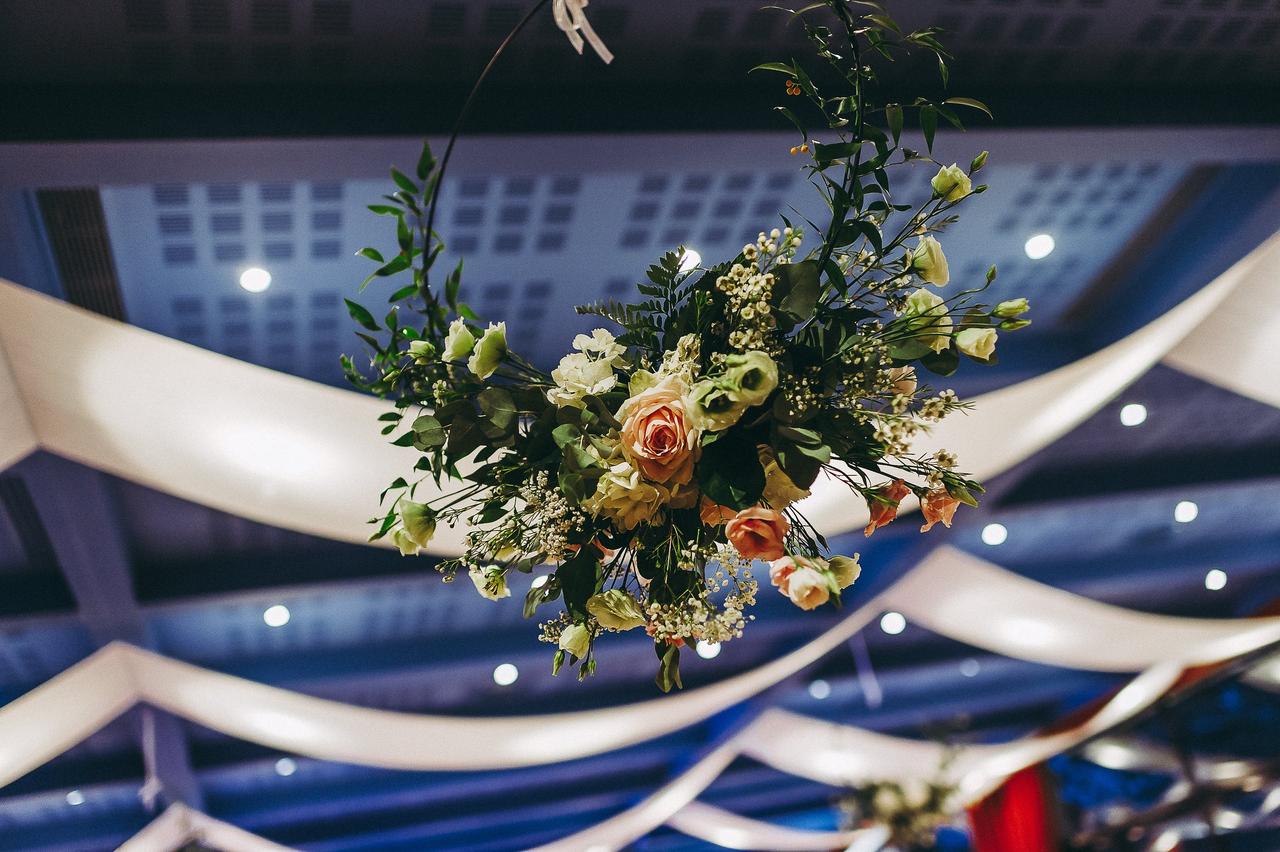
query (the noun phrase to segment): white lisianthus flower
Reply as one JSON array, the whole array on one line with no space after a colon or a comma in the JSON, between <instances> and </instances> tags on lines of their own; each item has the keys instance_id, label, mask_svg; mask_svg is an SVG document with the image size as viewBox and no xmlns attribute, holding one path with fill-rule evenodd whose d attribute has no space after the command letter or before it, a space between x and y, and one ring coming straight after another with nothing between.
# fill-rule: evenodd
<instances>
[{"instance_id":1,"label":"white lisianthus flower","mask_svg":"<svg viewBox=\"0 0 1280 852\"><path fill-rule=\"evenodd\" d=\"M448 330L443 351L441 355L443 362L455 362L463 360L472 352L476 340L462 318L458 318L451 323Z\"/></svg>"},{"instance_id":2,"label":"white lisianthus flower","mask_svg":"<svg viewBox=\"0 0 1280 852\"><path fill-rule=\"evenodd\" d=\"M765 474L765 484L762 494L763 499L772 507L778 510L783 510L792 504L808 497L811 492L796 485L786 472L782 470L772 449L765 445L758 445L758 456Z\"/></svg>"},{"instance_id":3,"label":"white lisianthus flower","mask_svg":"<svg viewBox=\"0 0 1280 852\"><path fill-rule=\"evenodd\" d=\"M646 618L639 602L623 590L615 588L589 597L586 606L588 611L603 627L623 631L646 625Z\"/></svg>"},{"instance_id":4,"label":"white lisianthus flower","mask_svg":"<svg viewBox=\"0 0 1280 852\"><path fill-rule=\"evenodd\" d=\"M926 235L921 238L912 254L912 268L925 282L944 287L949 281L949 269L947 260L939 242L932 235Z\"/></svg>"},{"instance_id":5,"label":"white lisianthus flower","mask_svg":"<svg viewBox=\"0 0 1280 852\"><path fill-rule=\"evenodd\" d=\"M574 352L563 357L559 366L550 373L556 386L547 391L547 397L554 404L560 407L583 408L583 396L603 394L615 387L617 382L612 360L594 360L582 352Z\"/></svg>"},{"instance_id":6,"label":"white lisianthus flower","mask_svg":"<svg viewBox=\"0 0 1280 852\"><path fill-rule=\"evenodd\" d=\"M725 372L723 383L734 391L743 404L748 407L758 405L764 402L776 387L778 383L778 371L777 364L766 352L753 350L742 354L727 355L724 362Z\"/></svg>"},{"instance_id":7,"label":"white lisianthus flower","mask_svg":"<svg viewBox=\"0 0 1280 852\"><path fill-rule=\"evenodd\" d=\"M960 331L956 336L956 345L961 351L970 356L982 360L989 360L994 353L998 336L996 330L989 328L968 328Z\"/></svg>"},{"instance_id":8,"label":"white lisianthus flower","mask_svg":"<svg viewBox=\"0 0 1280 852\"><path fill-rule=\"evenodd\" d=\"M414 340L410 342L407 351L417 364L426 364L432 361L435 355L435 348L430 342L423 340Z\"/></svg>"},{"instance_id":9,"label":"white lisianthus flower","mask_svg":"<svg viewBox=\"0 0 1280 852\"><path fill-rule=\"evenodd\" d=\"M621 453L611 459L606 473L599 479L595 492L583 504L583 508L595 515L611 519L623 529L629 530L653 518L669 499L669 492L665 487L645 480L638 469Z\"/></svg>"},{"instance_id":10,"label":"white lisianthus flower","mask_svg":"<svg viewBox=\"0 0 1280 852\"><path fill-rule=\"evenodd\" d=\"M494 373L501 362L507 354L506 331L505 322L490 323L467 363L469 370L481 379L485 379Z\"/></svg>"},{"instance_id":11,"label":"white lisianthus flower","mask_svg":"<svg viewBox=\"0 0 1280 852\"><path fill-rule=\"evenodd\" d=\"M395 529L391 535L392 540L402 556L414 556L418 554L420 548L410 535L403 529Z\"/></svg>"},{"instance_id":12,"label":"white lisianthus flower","mask_svg":"<svg viewBox=\"0 0 1280 852\"><path fill-rule=\"evenodd\" d=\"M916 318L911 325L920 332L917 336L935 352L941 352L949 346L951 333L954 325L943 299L932 292L921 287L907 297L904 316Z\"/></svg>"},{"instance_id":13,"label":"white lisianthus flower","mask_svg":"<svg viewBox=\"0 0 1280 852\"><path fill-rule=\"evenodd\" d=\"M482 567L477 565L471 567L468 573L478 592L487 599L495 601L511 596L511 592L506 582L504 573L500 567Z\"/></svg>"},{"instance_id":14,"label":"white lisianthus flower","mask_svg":"<svg viewBox=\"0 0 1280 852\"><path fill-rule=\"evenodd\" d=\"M436 520L435 513L425 504L406 499L399 500L398 508L404 531L419 548L426 548L433 537L436 530Z\"/></svg>"},{"instance_id":15,"label":"white lisianthus flower","mask_svg":"<svg viewBox=\"0 0 1280 852\"><path fill-rule=\"evenodd\" d=\"M939 171L931 181L931 186L935 196L949 202L956 202L971 192L971 179L955 162L949 166L941 167Z\"/></svg>"},{"instance_id":16,"label":"white lisianthus flower","mask_svg":"<svg viewBox=\"0 0 1280 852\"><path fill-rule=\"evenodd\" d=\"M838 586L842 589L849 587L857 580L861 572L858 553L852 557L834 556L828 561L828 566Z\"/></svg>"},{"instance_id":17,"label":"white lisianthus flower","mask_svg":"<svg viewBox=\"0 0 1280 852\"><path fill-rule=\"evenodd\" d=\"M560 636L558 644L559 649L564 651L577 658L581 659L585 657L590 648L591 632L584 626L576 623L565 627Z\"/></svg>"},{"instance_id":18,"label":"white lisianthus flower","mask_svg":"<svg viewBox=\"0 0 1280 852\"><path fill-rule=\"evenodd\" d=\"M597 328L592 331L591 335L581 334L576 335L572 343L573 348L583 353L594 360L604 360L615 366L620 366L625 352L625 347L617 343L615 338L608 330L601 328Z\"/></svg>"},{"instance_id":19,"label":"white lisianthus flower","mask_svg":"<svg viewBox=\"0 0 1280 852\"><path fill-rule=\"evenodd\" d=\"M992 312L992 315L1000 318L1011 319L1019 316L1029 310L1029 302L1025 297L1000 302Z\"/></svg>"}]
</instances>

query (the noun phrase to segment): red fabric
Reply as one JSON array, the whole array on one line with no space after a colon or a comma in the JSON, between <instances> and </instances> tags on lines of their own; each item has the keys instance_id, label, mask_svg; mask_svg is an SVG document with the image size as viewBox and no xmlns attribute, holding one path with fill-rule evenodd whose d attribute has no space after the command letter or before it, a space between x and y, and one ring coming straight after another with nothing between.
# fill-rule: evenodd
<instances>
[{"instance_id":1,"label":"red fabric","mask_svg":"<svg viewBox=\"0 0 1280 852\"><path fill-rule=\"evenodd\" d=\"M1055 797L1048 784L1043 767L1035 766L1023 770L1013 775L996 791L969 809L975 852L1053 852L1059 848L1057 821L1054 806Z\"/></svg>"}]
</instances>

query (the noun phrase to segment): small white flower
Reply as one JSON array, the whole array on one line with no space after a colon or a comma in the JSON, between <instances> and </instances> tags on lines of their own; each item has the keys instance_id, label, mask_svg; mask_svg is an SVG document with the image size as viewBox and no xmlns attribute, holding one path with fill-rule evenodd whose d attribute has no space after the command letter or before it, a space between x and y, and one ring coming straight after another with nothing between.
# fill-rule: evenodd
<instances>
[{"instance_id":1,"label":"small white flower","mask_svg":"<svg viewBox=\"0 0 1280 852\"><path fill-rule=\"evenodd\" d=\"M505 598L510 597L511 593L506 583L503 571L496 567L484 568L474 564L468 572L469 576L479 593L485 598L495 601Z\"/></svg>"}]
</instances>

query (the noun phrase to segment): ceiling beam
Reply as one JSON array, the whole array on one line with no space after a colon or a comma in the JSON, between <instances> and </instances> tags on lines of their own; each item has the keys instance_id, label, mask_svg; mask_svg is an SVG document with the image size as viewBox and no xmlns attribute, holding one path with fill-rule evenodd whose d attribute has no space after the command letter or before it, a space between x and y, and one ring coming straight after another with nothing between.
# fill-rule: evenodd
<instances>
[{"instance_id":1,"label":"ceiling beam","mask_svg":"<svg viewBox=\"0 0 1280 852\"><path fill-rule=\"evenodd\" d=\"M108 480L102 474L78 464L46 454L36 454L13 469L23 477L52 547L53 555L74 596L81 620L99 646L120 639L148 649L156 647L144 616L134 596L128 549ZM140 713L134 730L142 750L154 754L154 769L167 802L179 801L198 809L203 808L203 796L190 763L189 746L180 723L160 710L148 710L155 724L148 730Z\"/></svg>"}]
</instances>

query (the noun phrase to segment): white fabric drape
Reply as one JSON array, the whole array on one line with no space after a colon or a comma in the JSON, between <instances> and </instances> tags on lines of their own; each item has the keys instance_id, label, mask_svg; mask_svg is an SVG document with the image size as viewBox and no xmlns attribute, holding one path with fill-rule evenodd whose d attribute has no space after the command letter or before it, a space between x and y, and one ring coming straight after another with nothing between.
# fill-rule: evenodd
<instances>
[{"instance_id":1,"label":"white fabric drape","mask_svg":"<svg viewBox=\"0 0 1280 852\"><path fill-rule=\"evenodd\" d=\"M1278 342L1262 343L1255 330L1280 324L1280 290L1273 271L1280 267L1280 237L1278 233L1177 307L1123 339L1083 359L1031 379L971 399L976 409L963 415L953 415L914 442L913 449L923 454L944 448L958 454L962 468L979 480L988 479L1023 461L1073 429L1172 352L1177 352L1176 367L1205 360L1209 367L1190 371L1208 381L1231 388L1268 386L1272 403L1280 406L1280 392L1274 379ZM827 535L864 527L869 514L861 501L850 501L846 486L828 476L815 483L813 496L799 505L810 521ZM1178 348L1187 335L1195 334L1185 350ZM1250 377L1232 385L1229 375ZM917 505L910 496L903 510ZM1201 325L1212 332L1196 334Z\"/></svg>"},{"instance_id":2,"label":"white fabric drape","mask_svg":"<svg viewBox=\"0 0 1280 852\"><path fill-rule=\"evenodd\" d=\"M0 710L0 786L16 779L94 731L139 700L236 738L317 758L387 768L429 770L495 769L545 764L593 755L645 741L699 722L774 685L837 648L889 605L909 611L912 599L937 598L935 609L918 616L942 634L1008 655L1079 668L1110 671L1216 662L1280 640L1280 618L1224 620L1168 619L1100 604L1033 582L948 547L936 552L878 598L871 600L812 641L773 662L712 685L643 702L596 710L518 717L463 718L383 711L322 699L212 671L117 642ZM1030 654L1001 637L1010 618L1018 618L1018 630L1043 640L1030 643ZM941 594L980 582L983 596ZM1082 654L1075 639L1083 633L1097 636L1082 645L1094 656ZM987 638L974 624L987 624L997 636ZM912 762L905 748L899 756L904 766ZM1127 646L1122 657L1114 649Z\"/></svg>"},{"instance_id":3,"label":"white fabric drape","mask_svg":"<svg viewBox=\"0 0 1280 852\"><path fill-rule=\"evenodd\" d=\"M173 804L158 817L118 848L116 852L171 852L190 842L197 841L222 852L291 852L290 848L267 840L181 804Z\"/></svg>"},{"instance_id":4,"label":"white fabric drape","mask_svg":"<svg viewBox=\"0 0 1280 852\"><path fill-rule=\"evenodd\" d=\"M803 647L767 665L707 687L644 702L605 709L533 716L468 719L383 711L326 700L214 672L117 642L0 709L0 787L67 750L140 701L233 737L315 758L396 769L451 770L516 767L563 761L623 747L694 724L767 688L838 647L886 607L893 606L944 635L1015 657L1101 671L1146 669L1093 716L1068 731L961 750L947 769L971 799L980 797L1008 775L1102 733L1151 705L1176 682L1186 666L1221 661L1280 642L1280 618L1209 620L1161 617L1109 606L1035 583L961 552L942 547L885 592ZM770 710L750 722L656 793L604 823L545 848L552 850L617 848L673 818L741 753L788 773L838 785L874 778L930 778L937 775L943 756L941 747ZM981 588L982 595L953 594L967 588ZM1015 630L1028 642L1009 641Z\"/></svg>"},{"instance_id":5,"label":"white fabric drape","mask_svg":"<svg viewBox=\"0 0 1280 852\"><path fill-rule=\"evenodd\" d=\"M364 542L371 530L366 521L378 511L372 496L412 467L412 452L391 446L376 434L377 416L387 409L381 401L264 369L95 315L0 281L0 361L0 436L0 464L8 464L38 446L88 465L186 499L272 525L344 541ZM1161 359L1225 387L1280 405L1280 384L1273 379L1280 334L1262 333L1280 323L1280 287L1274 286L1274 269L1280 268L1280 238L1273 237L1182 304L1116 344L1064 368L976 398L976 411L944 421L917 444L921 450L944 446L958 453L966 470L986 479L1027 458L1078 424ZM863 527L867 510L832 480L820 480L803 508L818 528L828 535ZM461 552L464 531L440 528L431 549L444 555Z\"/></svg>"}]
</instances>

